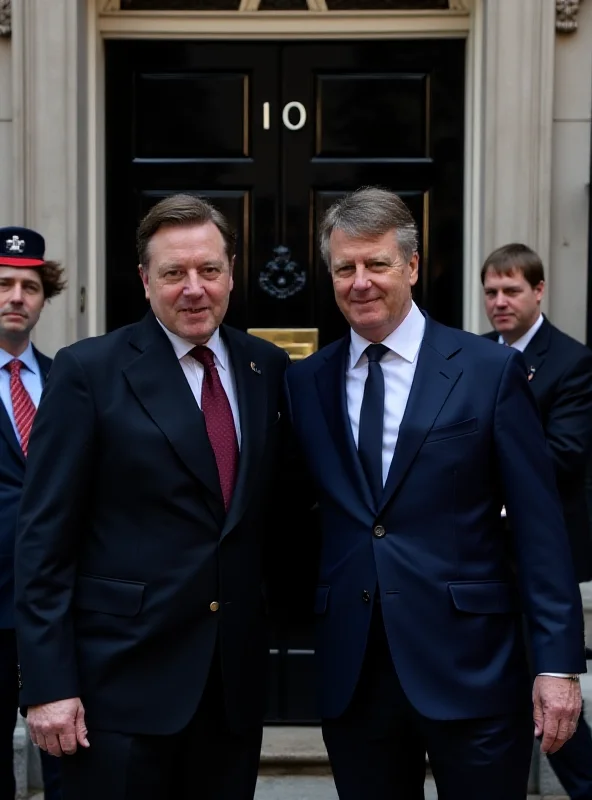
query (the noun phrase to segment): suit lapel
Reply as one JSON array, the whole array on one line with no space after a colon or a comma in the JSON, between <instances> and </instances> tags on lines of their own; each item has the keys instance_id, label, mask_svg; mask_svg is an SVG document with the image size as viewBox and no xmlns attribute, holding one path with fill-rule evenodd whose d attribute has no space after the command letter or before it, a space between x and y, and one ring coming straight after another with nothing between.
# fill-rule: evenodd
<instances>
[{"instance_id":1,"label":"suit lapel","mask_svg":"<svg viewBox=\"0 0 592 800\"><path fill-rule=\"evenodd\" d=\"M42 384L44 386L47 380L52 362L52 360L43 354L39 351L33 345L33 351L39 367L40 369Z\"/></svg>"},{"instance_id":2,"label":"suit lapel","mask_svg":"<svg viewBox=\"0 0 592 800\"><path fill-rule=\"evenodd\" d=\"M247 341L231 328L222 327L221 332L229 352L237 394L239 410L241 435L241 448L236 485L222 533L223 537L236 525L242 516L250 497L253 480L257 477L257 469L265 445L266 425L268 420L267 397L267 384L264 372L254 370L251 366L253 358L249 351Z\"/></svg>"},{"instance_id":3,"label":"suit lapel","mask_svg":"<svg viewBox=\"0 0 592 800\"><path fill-rule=\"evenodd\" d=\"M461 348L450 330L426 318L426 329L423 342L419 351L417 368L400 428L395 451L385 486L382 500L379 509L380 513L396 491L405 476L431 427L457 381L462 373L462 369L449 360Z\"/></svg>"},{"instance_id":4,"label":"suit lapel","mask_svg":"<svg viewBox=\"0 0 592 800\"><path fill-rule=\"evenodd\" d=\"M526 363L528 380L534 383L536 380L536 374L545 360L550 345L551 325L545 317L541 326L523 352L524 359Z\"/></svg>"},{"instance_id":5,"label":"suit lapel","mask_svg":"<svg viewBox=\"0 0 592 800\"><path fill-rule=\"evenodd\" d=\"M348 366L350 339L349 335L341 340L320 366L315 375L316 385L324 415L335 445L340 455L341 462L347 470L352 484L358 491L366 505L375 513L375 503L359 458L352 431L347 408L346 385L346 374Z\"/></svg>"},{"instance_id":6,"label":"suit lapel","mask_svg":"<svg viewBox=\"0 0 592 800\"><path fill-rule=\"evenodd\" d=\"M215 517L222 523L225 513L216 463L206 430L204 417L197 404L170 342L151 312L135 327L129 344L139 351L139 355L123 371L133 392L142 406L167 438L177 455L200 483L207 489L204 496Z\"/></svg>"},{"instance_id":7,"label":"suit lapel","mask_svg":"<svg viewBox=\"0 0 592 800\"><path fill-rule=\"evenodd\" d=\"M0 435L3 435L9 445L23 464L23 467L25 464L25 457L18 441L8 413L3 403L0 399Z\"/></svg>"}]
</instances>

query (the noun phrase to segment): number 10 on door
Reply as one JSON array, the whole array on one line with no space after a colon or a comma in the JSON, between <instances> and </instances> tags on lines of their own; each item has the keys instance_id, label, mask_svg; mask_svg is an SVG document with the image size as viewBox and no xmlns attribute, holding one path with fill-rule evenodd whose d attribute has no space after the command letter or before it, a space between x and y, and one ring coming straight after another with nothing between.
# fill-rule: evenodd
<instances>
[{"instance_id":1,"label":"number 10 on door","mask_svg":"<svg viewBox=\"0 0 592 800\"><path fill-rule=\"evenodd\" d=\"M282 112L282 121L285 127L293 131L303 128L306 123L307 117L307 113L303 104L297 101L292 101L284 105ZM264 130L270 130L271 126L270 113L270 102L263 102L263 126ZM297 120L292 119L295 115L289 116L292 111L297 112L298 116Z\"/></svg>"}]
</instances>

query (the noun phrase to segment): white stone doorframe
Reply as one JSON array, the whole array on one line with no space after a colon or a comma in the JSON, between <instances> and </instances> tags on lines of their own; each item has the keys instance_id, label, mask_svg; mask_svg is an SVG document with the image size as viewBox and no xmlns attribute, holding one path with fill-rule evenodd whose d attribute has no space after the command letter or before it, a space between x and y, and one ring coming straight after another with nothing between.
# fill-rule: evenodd
<instances>
[{"instance_id":1,"label":"white stone doorframe","mask_svg":"<svg viewBox=\"0 0 592 800\"><path fill-rule=\"evenodd\" d=\"M433 13L385 13L292 12L202 15L198 23L196 13L169 15L156 12L98 14L97 0L22 0L13 4L14 220L43 231L48 243L48 255L64 261L69 277L69 289L46 310L36 330L36 340L48 354L79 338L104 332L104 190L103 37L145 36L167 38L186 36L217 38L315 37L319 38L451 36L467 36L465 191L464 326L473 331L485 330L478 273L482 258L494 247L515 239L533 246L548 264L551 196L550 192L555 0L455 0L456 11Z\"/></svg>"}]
</instances>

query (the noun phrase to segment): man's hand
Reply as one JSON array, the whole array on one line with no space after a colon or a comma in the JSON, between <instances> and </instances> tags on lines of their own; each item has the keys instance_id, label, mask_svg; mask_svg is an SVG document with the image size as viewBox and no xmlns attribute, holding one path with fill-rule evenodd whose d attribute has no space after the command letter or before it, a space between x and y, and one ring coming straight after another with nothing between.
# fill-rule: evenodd
<instances>
[{"instance_id":1,"label":"man's hand","mask_svg":"<svg viewBox=\"0 0 592 800\"><path fill-rule=\"evenodd\" d=\"M79 698L71 698L28 708L27 719L32 741L42 749L54 756L71 755L75 753L78 745L86 748L90 746L87 737L84 708Z\"/></svg>"},{"instance_id":2,"label":"man's hand","mask_svg":"<svg viewBox=\"0 0 592 800\"><path fill-rule=\"evenodd\" d=\"M536 738L542 735L541 752L551 754L557 752L571 737L575 731L581 711L582 701L580 683L566 678L560 678L540 675L535 678L533 690L535 733Z\"/></svg>"}]
</instances>

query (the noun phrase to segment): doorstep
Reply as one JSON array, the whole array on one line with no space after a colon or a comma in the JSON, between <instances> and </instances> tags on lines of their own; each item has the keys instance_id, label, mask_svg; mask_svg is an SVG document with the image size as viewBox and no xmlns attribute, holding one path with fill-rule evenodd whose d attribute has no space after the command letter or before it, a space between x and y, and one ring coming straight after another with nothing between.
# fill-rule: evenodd
<instances>
[{"instance_id":1,"label":"doorstep","mask_svg":"<svg viewBox=\"0 0 592 800\"><path fill-rule=\"evenodd\" d=\"M266 726L264 730L260 764L262 772L298 772L321 773L330 771L327 752L323 741L320 727L304 726Z\"/></svg>"}]
</instances>

